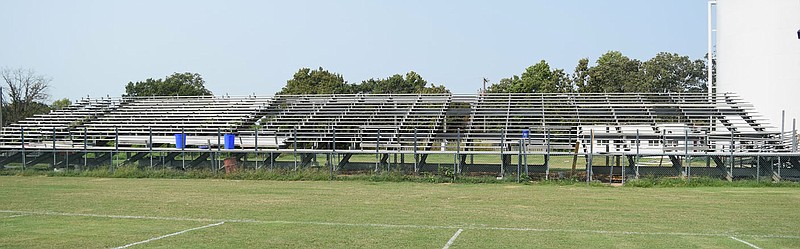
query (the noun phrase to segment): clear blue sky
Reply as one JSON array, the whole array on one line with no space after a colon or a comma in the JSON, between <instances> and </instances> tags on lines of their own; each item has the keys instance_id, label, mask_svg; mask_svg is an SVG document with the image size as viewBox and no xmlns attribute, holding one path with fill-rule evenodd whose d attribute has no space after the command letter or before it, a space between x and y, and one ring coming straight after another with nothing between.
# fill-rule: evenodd
<instances>
[{"instance_id":1,"label":"clear blue sky","mask_svg":"<svg viewBox=\"0 0 800 249\"><path fill-rule=\"evenodd\" d=\"M273 94L301 67L322 67L341 74L351 83L371 78L381 78L414 70L430 82L444 85L456 93L475 93L485 76L495 83L501 78L521 73L526 67L544 59L552 66L571 72L579 59L586 57L593 62L605 51L618 50L630 57L645 60L662 51L674 52L694 58L703 58L706 48L706 0L610 0L472 1L125 1L72 1L4 0L0 5L0 67L28 67L53 78L51 91L52 99L67 97L74 100L83 96L121 96L126 82L163 77L174 72L198 72L206 79L208 88L216 94L247 95L252 93Z\"/></svg>"}]
</instances>

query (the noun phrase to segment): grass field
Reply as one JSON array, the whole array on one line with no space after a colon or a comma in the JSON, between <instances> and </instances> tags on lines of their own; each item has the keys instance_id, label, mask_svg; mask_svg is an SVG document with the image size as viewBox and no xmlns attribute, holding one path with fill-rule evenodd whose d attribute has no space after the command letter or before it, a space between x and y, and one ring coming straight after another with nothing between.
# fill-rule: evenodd
<instances>
[{"instance_id":1,"label":"grass field","mask_svg":"<svg viewBox=\"0 0 800 249\"><path fill-rule=\"evenodd\" d=\"M498 184L439 184L399 182L333 181L300 182L286 181L246 181L203 179L124 179L35 176L31 177L3 176L0 182L0 248L108 248L128 245L132 248L219 248L354 248L544 248L800 248L800 188L699 187L655 188Z\"/></svg>"}]
</instances>

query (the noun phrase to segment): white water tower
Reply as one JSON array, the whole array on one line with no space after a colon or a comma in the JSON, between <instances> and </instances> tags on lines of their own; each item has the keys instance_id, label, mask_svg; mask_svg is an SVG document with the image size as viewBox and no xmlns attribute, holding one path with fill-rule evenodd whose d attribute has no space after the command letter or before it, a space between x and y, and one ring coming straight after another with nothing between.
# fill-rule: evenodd
<instances>
[{"instance_id":1,"label":"white water tower","mask_svg":"<svg viewBox=\"0 0 800 249\"><path fill-rule=\"evenodd\" d=\"M737 94L753 104L757 112L761 113L774 128L781 129L781 109L786 111L786 130L791 129L791 118L800 119L800 32L800 0L718 0L709 2L709 14L711 14L711 6L716 2L716 25L717 93L732 92Z\"/></svg>"}]
</instances>

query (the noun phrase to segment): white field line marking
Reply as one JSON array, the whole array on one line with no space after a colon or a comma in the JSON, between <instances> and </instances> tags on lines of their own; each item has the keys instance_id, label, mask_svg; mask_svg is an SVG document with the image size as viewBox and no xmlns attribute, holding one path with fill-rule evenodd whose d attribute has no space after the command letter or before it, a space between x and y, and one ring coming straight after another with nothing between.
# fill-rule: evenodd
<instances>
[{"instance_id":1,"label":"white field line marking","mask_svg":"<svg viewBox=\"0 0 800 249\"><path fill-rule=\"evenodd\" d=\"M757 249L761 249L761 248L755 245L743 240L737 238L733 236L730 236L731 239L738 241L747 245L753 248Z\"/></svg>"},{"instance_id":2,"label":"white field line marking","mask_svg":"<svg viewBox=\"0 0 800 249\"><path fill-rule=\"evenodd\" d=\"M1 217L0 218L12 218L26 216L29 214L16 214L18 215L13 215L9 216Z\"/></svg>"},{"instance_id":3,"label":"white field line marking","mask_svg":"<svg viewBox=\"0 0 800 249\"><path fill-rule=\"evenodd\" d=\"M443 249L447 249L453 244L456 239L460 234L463 230L464 229L458 229L454 235L450 238L444 246Z\"/></svg>"},{"instance_id":4,"label":"white field line marking","mask_svg":"<svg viewBox=\"0 0 800 249\"><path fill-rule=\"evenodd\" d=\"M146 240L128 244L123 246L113 248L116 249L127 248L136 245L142 244L161 239L181 234L191 231L207 228L221 225L225 223L226 222L218 222L220 223L216 223L203 226L199 227L192 228L177 232L152 238Z\"/></svg>"},{"instance_id":5,"label":"white field line marking","mask_svg":"<svg viewBox=\"0 0 800 249\"><path fill-rule=\"evenodd\" d=\"M762 235L734 234L708 233L659 232L614 231L600 230L556 229L513 227L462 226L443 226L398 224L355 223L322 222L306 221L287 221L275 220L267 221L248 219L222 219L200 218L165 217L151 216L111 215L98 214L68 213L42 211L32 211L0 210L0 213L10 213L36 215L71 216L105 218L128 219L139 219L181 221L216 222L243 223L278 224L337 226L369 227L392 228L436 229L457 229L488 230L515 231L547 232L566 233L584 233L626 235L678 236L717 237L729 237L733 235L743 237L800 239L800 236L792 235L766 234Z\"/></svg>"}]
</instances>

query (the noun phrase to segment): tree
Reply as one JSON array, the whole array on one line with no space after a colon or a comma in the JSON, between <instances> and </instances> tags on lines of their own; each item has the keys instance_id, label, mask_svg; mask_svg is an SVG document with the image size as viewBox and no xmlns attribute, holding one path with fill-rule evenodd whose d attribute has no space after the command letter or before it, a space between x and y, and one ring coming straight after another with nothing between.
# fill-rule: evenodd
<instances>
[{"instance_id":1,"label":"tree","mask_svg":"<svg viewBox=\"0 0 800 249\"><path fill-rule=\"evenodd\" d=\"M547 93L570 92L574 91L573 83L562 69L551 69L549 65L545 60L541 60L540 62L525 69L521 76L513 76L509 78L501 79L500 83L490 86L487 92L494 93L508 92L509 93Z\"/></svg>"},{"instance_id":2,"label":"tree","mask_svg":"<svg viewBox=\"0 0 800 249\"><path fill-rule=\"evenodd\" d=\"M511 87L516 85L521 84L521 79L516 75L511 76L513 77L507 78L502 78L497 84L493 84L488 87L486 91L488 93L509 93L513 92Z\"/></svg>"},{"instance_id":3,"label":"tree","mask_svg":"<svg viewBox=\"0 0 800 249\"><path fill-rule=\"evenodd\" d=\"M129 97L142 96L195 96L212 95L211 91L205 88L205 83L200 74L194 73L186 72L184 73L175 73L167 77L163 80L149 78L144 81L135 82L129 82L125 88L125 96Z\"/></svg>"},{"instance_id":4,"label":"tree","mask_svg":"<svg viewBox=\"0 0 800 249\"><path fill-rule=\"evenodd\" d=\"M321 67L317 70L312 70L308 68L301 68L298 72L294 74L293 78L287 81L287 83L278 94L281 95L304 94L333 94L335 93L342 94L355 93L355 86L348 84L340 74L331 73Z\"/></svg>"},{"instance_id":5,"label":"tree","mask_svg":"<svg viewBox=\"0 0 800 249\"><path fill-rule=\"evenodd\" d=\"M649 91L654 92L706 92L706 63L702 60L690 60L688 56L681 56L675 53L660 52L654 57L642 64L644 78L650 88Z\"/></svg>"},{"instance_id":6,"label":"tree","mask_svg":"<svg viewBox=\"0 0 800 249\"><path fill-rule=\"evenodd\" d=\"M588 73L588 79L580 90L582 92L646 92L651 89L648 83L644 81L644 77L641 68L642 63L638 60L628 58L618 51L611 51L604 54L598 58L596 66L589 68Z\"/></svg>"},{"instance_id":7,"label":"tree","mask_svg":"<svg viewBox=\"0 0 800 249\"><path fill-rule=\"evenodd\" d=\"M578 90L582 90L587 89L588 82L589 78L589 68L588 64L589 62L588 58L583 58L578 61L578 65L575 68L573 73L571 77L572 82Z\"/></svg>"},{"instance_id":8,"label":"tree","mask_svg":"<svg viewBox=\"0 0 800 249\"><path fill-rule=\"evenodd\" d=\"M405 76L397 74L384 79L371 79L364 81L356 87L358 93L387 94L400 94L423 93L429 94L442 93L450 93L443 85L438 86L432 85L428 87L428 82L421 77L420 75L413 71L409 71Z\"/></svg>"},{"instance_id":9,"label":"tree","mask_svg":"<svg viewBox=\"0 0 800 249\"><path fill-rule=\"evenodd\" d=\"M33 69L14 69L4 68L0 71L0 75L5 83L3 87L3 93L9 95L4 101L10 103L3 109L3 123L9 123L18 121L40 113L45 113L49 111L46 104L41 104L49 98L48 92L52 79L44 75L37 74Z\"/></svg>"},{"instance_id":10,"label":"tree","mask_svg":"<svg viewBox=\"0 0 800 249\"><path fill-rule=\"evenodd\" d=\"M435 84L431 84L431 85L432 86L423 88L419 93L424 94L442 94L451 93L450 90L449 90L443 85L436 86Z\"/></svg>"},{"instance_id":11,"label":"tree","mask_svg":"<svg viewBox=\"0 0 800 249\"><path fill-rule=\"evenodd\" d=\"M50 106L51 109L53 110L57 110L62 109L71 105L72 105L72 101L67 98L62 98L64 99L57 100L53 102Z\"/></svg>"}]
</instances>

